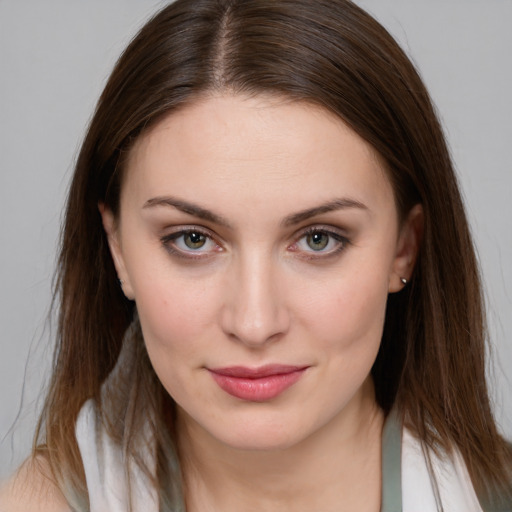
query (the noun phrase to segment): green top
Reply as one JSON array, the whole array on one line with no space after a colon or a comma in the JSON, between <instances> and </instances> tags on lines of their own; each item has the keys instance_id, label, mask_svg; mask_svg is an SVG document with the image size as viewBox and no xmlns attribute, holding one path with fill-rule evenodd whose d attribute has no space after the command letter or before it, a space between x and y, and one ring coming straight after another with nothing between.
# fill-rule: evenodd
<instances>
[{"instance_id":1,"label":"green top","mask_svg":"<svg viewBox=\"0 0 512 512\"><path fill-rule=\"evenodd\" d=\"M395 411L392 411L388 416L384 425L382 440L382 493L381 512L402 512L401 466L401 450L402 440L401 427Z\"/></svg>"}]
</instances>

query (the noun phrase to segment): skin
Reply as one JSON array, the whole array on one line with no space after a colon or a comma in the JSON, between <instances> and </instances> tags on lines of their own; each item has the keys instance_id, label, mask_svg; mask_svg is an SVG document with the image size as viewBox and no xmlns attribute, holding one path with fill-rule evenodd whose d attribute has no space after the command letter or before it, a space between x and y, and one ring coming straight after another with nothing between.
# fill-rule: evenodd
<instances>
[{"instance_id":1,"label":"skin","mask_svg":"<svg viewBox=\"0 0 512 512\"><path fill-rule=\"evenodd\" d=\"M375 402L373 384L369 375L381 341L387 295L403 288L400 277L410 277L421 234L421 208L417 205L400 226L393 193L382 162L370 146L335 116L318 107L271 97L245 97L226 94L208 96L167 117L137 141L127 161L121 195L120 217L116 219L108 209L100 207L117 271L127 297L135 300L149 356L160 380L177 404L180 444L189 510L341 510L379 510L380 498L380 442L383 417ZM229 366L258 367L273 363L308 367L297 383L273 399L258 402L236 398L223 391L213 379L210 369ZM331 210L303 213L328 204Z\"/></svg>"},{"instance_id":2,"label":"skin","mask_svg":"<svg viewBox=\"0 0 512 512\"><path fill-rule=\"evenodd\" d=\"M52 478L49 466L45 459L40 456L32 460L28 460L23 464L15 475L8 482L4 482L0 487L0 510L3 512L24 512L28 511L37 512L71 512L66 500Z\"/></svg>"},{"instance_id":3,"label":"skin","mask_svg":"<svg viewBox=\"0 0 512 512\"><path fill-rule=\"evenodd\" d=\"M226 94L207 96L167 117L138 139L128 158L122 187L119 219L100 204L104 226L124 293L136 302L148 353L158 377L177 404L179 446L188 512L228 511L379 511L381 496L381 439L383 415L376 403L370 371L381 341L387 295L404 287L399 278L411 275L421 236L422 210L417 205L400 225L392 191L383 163L371 147L335 116L316 106L264 96L250 98ZM271 363L306 366L300 380L273 399L258 402L236 398L223 391L213 379L209 369L237 365L254 368ZM0 500L4 510L35 509L54 511L67 509L63 497L43 473L30 468L17 474L18 485L5 488Z\"/></svg>"},{"instance_id":4,"label":"skin","mask_svg":"<svg viewBox=\"0 0 512 512\"><path fill-rule=\"evenodd\" d=\"M126 296L136 302L146 345L155 371L177 405L179 448L184 479L187 511L280 511L300 512L379 511L381 497L381 441L383 414L377 406L370 371L380 345L387 296L402 289L401 277L410 277L422 235L422 209L417 205L400 224L385 167L370 146L333 115L317 107L273 97L248 98L226 94L207 97L167 117L138 140L129 155L122 188L120 217L99 204L113 257ZM208 369L236 365L254 368L270 363L307 366L297 383L273 399L259 402L237 399L219 388ZM27 462L0 491L0 508L7 511L34 510L53 512L68 510L65 499L52 481L45 460Z\"/></svg>"}]
</instances>

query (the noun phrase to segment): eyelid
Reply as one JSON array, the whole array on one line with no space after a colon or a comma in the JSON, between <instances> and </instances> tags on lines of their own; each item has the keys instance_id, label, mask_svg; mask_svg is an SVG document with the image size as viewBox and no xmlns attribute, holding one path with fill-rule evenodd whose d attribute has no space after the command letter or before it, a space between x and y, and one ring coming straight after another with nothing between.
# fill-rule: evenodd
<instances>
[{"instance_id":1,"label":"eyelid","mask_svg":"<svg viewBox=\"0 0 512 512\"><path fill-rule=\"evenodd\" d=\"M294 238L294 241L288 249L294 252L303 252L303 257L306 259L317 259L328 258L346 250L347 246L351 244L351 240L344 232L344 230L335 227L331 225L311 225L299 231ZM314 233L323 233L331 237L338 242L338 246L334 249L327 251L301 251L300 249L294 248L302 238Z\"/></svg>"},{"instance_id":2,"label":"eyelid","mask_svg":"<svg viewBox=\"0 0 512 512\"><path fill-rule=\"evenodd\" d=\"M208 229L201 226L194 225L174 226L171 232L160 237L160 240L166 251L173 255L189 260L196 260L209 258L216 252L220 252L224 250L222 245L214 234ZM344 234L345 230L329 225L322 225L315 224L301 229L293 238L294 241L287 247L291 252L302 253L302 258L310 260L313 259L325 259L338 254L346 249L351 242L348 236ZM302 238L315 233L323 233L334 239L337 243L337 247L327 251L301 250L296 246ZM184 250L177 247L173 241L182 236L193 232L198 233L209 239L217 247L213 250L201 251L200 249L196 250Z\"/></svg>"},{"instance_id":3,"label":"eyelid","mask_svg":"<svg viewBox=\"0 0 512 512\"><path fill-rule=\"evenodd\" d=\"M331 225L323 224L314 224L301 229L298 233L298 237L313 233L320 232L346 237L345 230Z\"/></svg>"},{"instance_id":4,"label":"eyelid","mask_svg":"<svg viewBox=\"0 0 512 512\"><path fill-rule=\"evenodd\" d=\"M213 252L219 252L223 250L222 246L211 232L211 231L203 227L194 225L188 225L186 226L179 226L173 227L171 232L160 237L160 240L166 251L173 255L190 260L204 259L210 257ZM216 250L214 251L189 250L189 251L178 248L173 242L175 240L189 233L197 233L203 235L216 245Z\"/></svg>"}]
</instances>

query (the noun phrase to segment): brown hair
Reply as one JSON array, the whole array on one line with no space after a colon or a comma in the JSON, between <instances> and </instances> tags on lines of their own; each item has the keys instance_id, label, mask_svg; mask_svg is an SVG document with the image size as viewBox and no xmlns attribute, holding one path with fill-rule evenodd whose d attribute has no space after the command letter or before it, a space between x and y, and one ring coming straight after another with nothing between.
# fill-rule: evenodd
<instances>
[{"instance_id":1,"label":"brown hair","mask_svg":"<svg viewBox=\"0 0 512 512\"><path fill-rule=\"evenodd\" d=\"M164 9L145 25L120 58L102 94L78 158L68 200L60 254L57 289L60 311L53 377L38 430L44 451L58 482L70 501L86 500L87 492L74 431L77 415L85 400L94 397L114 439L143 466L136 440L143 418L150 418L158 446L159 478L167 478L172 471L167 461L172 449L172 402L151 368L139 333L128 363L132 377L107 393L99 391L119 357L127 329L134 315L134 307L120 291L97 206L101 201L117 213L124 158L136 138L165 115L189 103L203 93L225 90L245 94L271 93L315 103L335 113L378 151L386 163L402 219L415 203L424 205L424 233L419 258L410 283L402 293L389 296L382 345L372 371L379 405L387 412L395 406L426 446L448 450L454 446L460 450L478 492L483 493L510 484L509 450L496 430L485 380L485 336L483 307L477 264L456 178L442 132L427 91L411 62L384 28L352 2L343 0L178 0ZM175 489L159 488L162 509L172 502ZM118 422L108 422L108 411L114 411Z\"/></svg>"}]
</instances>

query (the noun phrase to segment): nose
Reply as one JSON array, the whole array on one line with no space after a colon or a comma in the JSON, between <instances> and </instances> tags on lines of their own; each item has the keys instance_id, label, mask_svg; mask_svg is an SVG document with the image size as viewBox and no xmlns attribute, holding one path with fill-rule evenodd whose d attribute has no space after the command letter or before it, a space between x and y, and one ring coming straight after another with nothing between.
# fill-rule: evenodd
<instances>
[{"instance_id":1,"label":"nose","mask_svg":"<svg viewBox=\"0 0 512 512\"><path fill-rule=\"evenodd\" d=\"M231 269L227 294L222 311L221 327L227 335L251 348L264 347L268 342L276 341L288 331L290 323L290 315L284 299L285 291L279 279L279 270L276 263L262 256L252 256L241 261Z\"/></svg>"}]
</instances>

